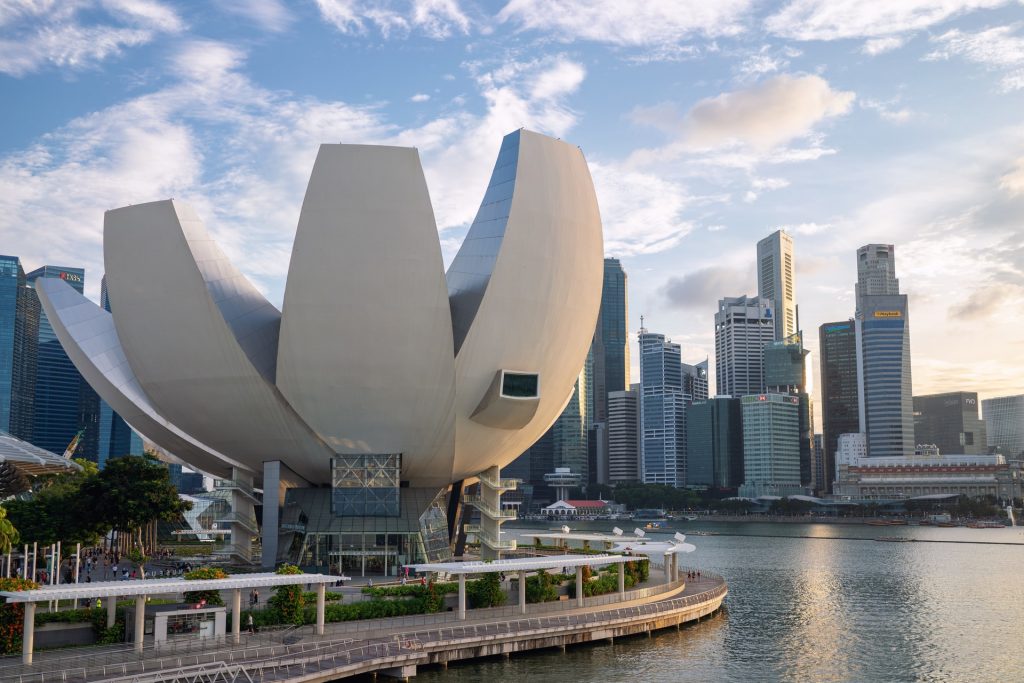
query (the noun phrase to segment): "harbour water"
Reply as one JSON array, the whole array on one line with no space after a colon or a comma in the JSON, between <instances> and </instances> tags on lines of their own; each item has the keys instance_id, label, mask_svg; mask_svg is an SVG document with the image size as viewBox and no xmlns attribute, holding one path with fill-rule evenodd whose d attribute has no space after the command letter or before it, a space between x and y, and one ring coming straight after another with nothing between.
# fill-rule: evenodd
<instances>
[{"instance_id":1,"label":"harbour water","mask_svg":"<svg viewBox=\"0 0 1024 683\"><path fill-rule=\"evenodd\" d=\"M447 670L423 669L417 683L456 683L509 681L574 682L803 681L869 682L930 681L1006 682L1024 680L1024 660L1019 641L1024 628L1024 528L984 529L801 524L695 522L681 522L663 532L648 532L655 538L681 531L699 548L685 559L688 564L723 574L731 586L724 611L706 621L686 629L566 650L519 654L506 661L497 659L454 664ZM505 528L528 543L531 530L547 530L552 524ZM613 523L572 523L573 530L611 530ZM875 537L898 536L915 542L877 542ZM698 536L696 529L719 534ZM618 523L628 530L635 525Z\"/></svg>"}]
</instances>

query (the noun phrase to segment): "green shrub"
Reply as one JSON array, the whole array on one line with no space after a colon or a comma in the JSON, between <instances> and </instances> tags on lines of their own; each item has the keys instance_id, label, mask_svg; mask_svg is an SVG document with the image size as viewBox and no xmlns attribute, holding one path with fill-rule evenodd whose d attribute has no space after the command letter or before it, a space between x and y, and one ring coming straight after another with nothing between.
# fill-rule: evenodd
<instances>
[{"instance_id":1,"label":"green shrub","mask_svg":"<svg viewBox=\"0 0 1024 683\"><path fill-rule=\"evenodd\" d=\"M287 623L301 625L304 621L304 608L305 604L304 593L300 585L287 585L274 588L274 594L269 601L269 606L279 612L283 623ZM298 575L304 573L294 565L284 564L276 570L276 574L287 575Z\"/></svg>"},{"instance_id":2,"label":"green shrub","mask_svg":"<svg viewBox=\"0 0 1024 683\"><path fill-rule=\"evenodd\" d=\"M536 576L530 576L526 578L526 599L528 603L537 603L554 601L558 599L557 583L554 576L540 569Z\"/></svg>"},{"instance_id":3,"label":"green shrub","mask_svg":"<svg viewBox=\"0 0 1024 683\"><path fill-rule=\"evenodd\" d=\"M24 603L5 603L0 606L0 654L13 654L21 651L24 620ZM19 578L0 578L0 590L7 591L13 591L32 590L40 587L36 582Z\"/></svg>"},{"instance_id":4,"label":"green shrub","mask_svg":"<svg viewBox=\"0 0 1024 683\"><path fill-rule=\"evenodd\" d=\"M484 608L504 605L507 595L502 589L498 572L491 572L483 575L481 579L467 584L466 591L470 608Z\"/></svg>"},{"instance_id":5,"label":"green shrub","mask_svg":"<svg viewBox=\"0 0 1024 683\"><path fill-rule=\"evenodd\" d=\"M192 604L197 604L205 601L205 604L211 606L223 606L224 603L219 590L205 590L201 591L188 591L184 593L184 602ZM225 579L230 575L222 569L214 567L201 567L184 574L183 577L186 580L210 580Z\"/></svg>"},{"instance_id":6,"label":"green shrub","mask_svg":"<svg viewBox=\"0 0 1024 683\"><path fill-rule=\"evenodd\" d=\"M343 593L325 591L325 602L339 602L343 600ZM307 591L303 593L303 599L305 603L314 604L316 603L316 591Z\"/></svg>"}]
</instances>

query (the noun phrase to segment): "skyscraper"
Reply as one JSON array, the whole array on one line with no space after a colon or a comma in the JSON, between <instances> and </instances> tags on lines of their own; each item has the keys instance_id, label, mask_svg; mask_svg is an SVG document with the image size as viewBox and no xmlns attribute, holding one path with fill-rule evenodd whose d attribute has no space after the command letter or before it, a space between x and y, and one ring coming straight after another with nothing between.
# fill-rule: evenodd
<instances>
[{"instance_id":1,"label":"skyscraper","mask_svg":"<svg viewBox=\"0 0 1024 683\"><path fill-rule=\"evenodd\" d=\"M589 481L588 436L588 425L585 369L578 378L569 401L551 428L554 466L570 468L573 473L581 475L584 485Z\"/></svg>"},{"instance_id":2,"label":"skyscraper","mask_svg":"<svg viewBox=\"0 0 1024 683\"><path fill-rule=\"evenodd\" d=\"M982 407L986 430L986 439L989 447L998 448L1007 459L1016 459L1024 455L1024 394L988 399L982 401Z\"/></svg>"},{"instance_id":3,"label":"skyscraper","mask_svg":"<svg viewBox=\"0 0 1024 683\"><path fill-rule=\"evenodd\" d=\"M716 385L717 394L738 397L749 394L762 393L764 387L763 364L763 348L775 339L775 325L773 317L771 300L754 297L741 296L721 299L715 317Z\"/></svg>"},{"instance_id":4,"label":"skyscraper","mask_svg":"<svg viewBox=\"0 0 1024 683\"><path fill-rule=\"evenodd\" d=\"M741 402L739 398L717 397L702 401L694 401L687 409L687 486L705 486L720 490L736 490L743 482L743 435L741 419Z\"/></svg>"},{"instance_id":5,"label":"skyscraper","mask_svg":"<svg viewBox=\"0 0 1024 683\"><path fill-rule=\"evenodd\" d=\"M766 392L785 394L797 397L799 401L800 444L800 481L804 486L819 487L814 478L814 431L813 406L810 395L806 392L806 359L809 353L803 346L801 333L797 333L783 340L770 343L764 347L764 364Z\"/></svg>"},{"instance_id":6,"label":"skyscraper","mask_svg":"<svg viewBox=\"0 0 1024 683\"><path fill-rule=\"evenodd\" d=\"M39 313L39 305L34 293L28 289L26 276L18 258L10 256L0 256L0 429L26 441L31 440L34 416L35 386Z\"/></svg>"},{"instance_id":7,"label":"skyscraper","mask_svg":"<svg viewBox=\"0 0 1024 683\"><path fill-rule=\"evenodd\" d=\"M80 430L85 430L75 456L96 460L98 449L99 425L99 399L94 390L86 383L65 352L45 314L40 312L37 341L38 351L32 443L51 452L62 453ZM84 290L85 273L83 269L47 265L31 272L26 277L29 287L42 278L61 278L80 293Z\"/></svg>"},{"instance_id":8,"label":"skyscraper","mask_svg":"<svg viewBox=\"0 0 1024 683\"><path fill-rule=\"evenodd\" d=\"M859 385L860 431L866 434L869 457L888 457L910 455L914 452L914 436L908 304L906 296L899 294L899 284L895 276L894 245L871 244L858 249L857 317L856 321Z\"/></svg>"},{"instance_id":9,"label":"skyscraper","mask_svg":"<svg viewBox=\"0 0 1024 683\"><path fill-rule=\"evenodd\" d=\"M799 399L795 396L773 393L743 396L741 401L743 432L744 482L740 489L740 496L755 497L766 495L793 495L801 492Z\"/></svg>"},{"instance_id":10,"label":"skyscraper","mask_svg":"<svg viewBox=\"0 0 1024 683\"><path fill-rule=\"evenodd\" d=\"M640 407L642 432L641 436L642 480L646 483L682 486L686 479L685 448L685 410L687 399L683 391L683 376L679 345L666 340L665 335L649 332L642 327L639 334L641 387Z\"/></svg>"},{"instance_id":11,"label":"skyscraper","mask_svg":"<svg viewBox=\"0 0 1024 683\"><path fill-rule=\"evenodd\" d=\"M611 392L608 397L608 435L609 483L614 484L640 481L639 400L639 384L633 384L630 390Z\"/></svg>"},{"instance_id":12,"label":"skyscraper","mask_svg":"<svg viewBox=\"0 0 1024 683\"><path fill-rule=\"evenodd\" d=\"M792 237L783 230L778 230L757 243L758 281L758 297L772 301L774 321L774 339L778 341L784 340L798 331L796 316L795 291L795 272L793 242Z\"/></svg>"},{"instance_id":13,"label":"skyscraper","mask_svg":"<svg viewBox=\"0 0 1024 683\"><path fill-rule=\"evenodd\" d=\"M826 479L818 486L831 493L836 470L836 456L840 434L858 433L860 429L860 414L858 392L857 346L856 323L852 320L826 323L819 327L819 345L822 411L822 470Z\"/></svg>"},{"instance_id":14,"label":"skyscraper","mask_svg":"<svg viewBox=\"0 0 1024 683\"><path fill-rule=\"evenodd\" d=\"M629 360L627 276L618 259L607 257L604 261L604 273L601 305L588 361L589 372L586 385L589 422L588 443L589 481L593 483L608 483L609 476L608 409L608 396L611 392L626 391L629 387Z\"/></svg>"},{"instance_id":15,"label":"skyscraper","mask_svg":"<svg viewBox=\"0 0 1024 683\"><path fill-rule=\"evenodd\" d=\"M913 409L915 444L937 445L941 454L957 454L980 455L987 454L988 449L985 431L985 423L980 419L978 396L976 392L949 392L945 393L913 397Z\"/></svg>"}]
</instances>

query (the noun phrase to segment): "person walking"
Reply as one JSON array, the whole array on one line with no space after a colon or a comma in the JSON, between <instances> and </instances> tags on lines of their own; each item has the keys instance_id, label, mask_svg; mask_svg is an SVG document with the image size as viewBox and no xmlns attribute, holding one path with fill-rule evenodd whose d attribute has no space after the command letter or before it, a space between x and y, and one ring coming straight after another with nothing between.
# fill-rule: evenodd
<instances>
[{"instance_id":1,"label":"person walking","mask_svg":"<svg viewBox=\"0 0 1024 683\"><path fill-rule=\"evenodd\" d=\"M247 627L251 635L254 635L256 631L255 625L253 617L251 613L248 613Z\"/></svg>"}]
</instances>

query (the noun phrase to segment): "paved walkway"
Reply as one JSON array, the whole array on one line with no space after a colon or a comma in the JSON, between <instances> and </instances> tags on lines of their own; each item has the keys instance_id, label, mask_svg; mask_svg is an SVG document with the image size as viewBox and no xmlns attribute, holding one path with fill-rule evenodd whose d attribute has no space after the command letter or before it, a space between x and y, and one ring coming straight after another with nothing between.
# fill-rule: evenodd
<instances>
[{"instance_id":1,"label":"paved walkway","mask_svg":"<svg viewBox=\"0 0 1024 683\"><path fill-rule=\"evenodd\" d=\"M581 608L575 606L575 602L528 604L526 616L519 613L518 605L468 611L466 620L459 621L454 612L406 617L327 624L324 637L316 637L312 626L264 631L255 635L243 633L241 645L223 642L184 641L172 650L165 647L158 651L148 647L141 656L133 650L131 644L36 653L36 664L25 668L16 657L0 659L0 683L11 681L96 680L104 669L111 676L114 672L148 670L208 662L276 661L284 657L307 659L317 653L346 653L350 661L353 655L370 659L392 649L401 650L401 642L417 640L432 633L437 637L453 629L498 629L499 625L523 620L538 621L558 620L602 611L639 606L671 598L693 596L722 585L720 577L704 576L701 581L693 580L670 591L620 602L598 603L614 599L614 595L587 599L589 605ZM362 586L345 586L346 602L355 596ZM658 577L631 591L664 585Z\"/></svg>"}]
</instances>

